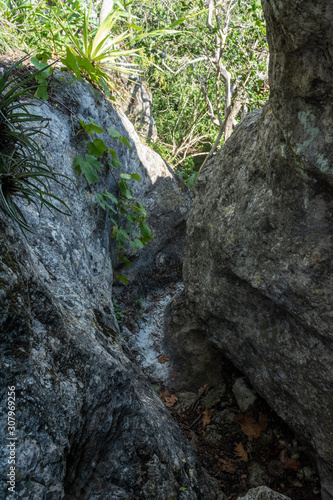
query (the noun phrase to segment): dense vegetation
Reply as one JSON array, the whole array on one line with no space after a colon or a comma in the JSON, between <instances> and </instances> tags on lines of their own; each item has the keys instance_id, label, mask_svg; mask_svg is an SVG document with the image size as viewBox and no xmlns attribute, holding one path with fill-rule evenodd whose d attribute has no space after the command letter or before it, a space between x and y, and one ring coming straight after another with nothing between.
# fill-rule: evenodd
<instances>
[{"instance_id":1,"label":"dense vegetation","mask_svg":"<svg viewBox=\"0 0 333 500\"><path fill-rule=\"evenodd\" d=\"M115 73L122 67L122 73L133 72L133 67L140 68L154 96L153 107L159 138L152 147L162 154L184 179L193 183L197 170L207 156L212 154L230 134L234 126L247 112L262 104L268 95L267 68L268 52L261 4L259 0L186 1L166 0L149 0L115 1L112 12L99 28L100 1L89 5L83 0L59 1L3 0L2 5L2 20L0 26L0 51L19 46L28 52L35 51L33 62L38 69L51 60L62 56L62 62L80 78L82 74L101 87L111 99L115 99L117 89ZM38 96L46 99L47 71L38 78L42 84Z\"/></svg>"},{"instance_id":2,"label":"dense vegetation","mask_svg":"<svg viewBox=\"0 0 333 500\"><path fill-rule=\"evenodd\" d=\"M179 25L177 33L165 37L161 40L148 40L144 42L147 58L154 64L146 67L145 76L153 93L154 117L156 121L159 134L159 140L155 147L174 165L185 179L191 178L192 173L196 171L211 150L211 155L231 133L233 127L248 111L260 106L267 97L268 90L267 75L268 50L264 20L260 0L225 0L218 2L159 0L143 0L135 3L138 17L140 8L143 29L157 29L183 18L183 23ZM208 4L212 9L207 10Z\"/></svg>"}]
</instances>

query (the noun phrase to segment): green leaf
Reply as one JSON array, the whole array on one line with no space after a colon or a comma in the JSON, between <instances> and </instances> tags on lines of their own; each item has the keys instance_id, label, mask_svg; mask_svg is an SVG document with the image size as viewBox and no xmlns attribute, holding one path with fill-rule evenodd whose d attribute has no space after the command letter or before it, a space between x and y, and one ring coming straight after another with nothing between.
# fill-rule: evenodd
<instances>
[{"instance_id":1,"label":"green leaf","mask_svg":"<svg viewBox=\"0 0 333 500\"><path fill-rule=\"evenodd\" d=\"M116 238L117 237L118 239L122 238L126 238L124 239L130 240L130 237L125 230L121 227L120 227L117 232Z\"/></svg>"},{"instance_id":2,"label":"green leaf","mask_svg":"<svg viewBox=\"0 0 333 500\"><path fill-rule=\"evenodd\" d=\"M80 56L76 56L79 66L80 69L86 71L91 79L97 83L98 83L98 80L96 76L96 70L92 63L90 62L88 58Z\"/></svg>"},{"instance_id":3,"label":"green leaf","mask_svg":"<svg viewBox=\"0 0 333 500\"><path fill-rule=\"evenodd\" d=\"M134 248L138 249L142 249L144 246L144 244L138 239L133 240L135 241L130 241L130 245Z\"/></svg>"},{"instance_id":4,"label":"green leaf","mask_svg":"<svg viewBox=\"0 0 333 500\"><path fill-rule=\"evenodd\" d=\"M132 195L130 190L127 185L125 181L121 181L120 180L119 185L120 192L123 198L128 199L132 199Z\"/></svg>"},{"instance_id":5,"label":"green leaf","mask_svg":"<svg viewBox=\"0 0 333 500\"><path fill-rule=\"evenodd\" d=\"M108 127L107 129L110 134L112 138L116 138L118 139L122 137L118 131L112 127Z\"/></svg>"},{"instance_id":6,"label":"green leaf","mask_svg":"<svg viewBox=\"0 0 333 500\"><path fill-rule=\"evenodd\" d=\"M98 157L102 157L104 152L108 149L103 140L99 138L97 138L92 142L90 141L86 144L89 154Z\"/></svg>"},{"instance_id":7,"label":"green leaf","mask_svg":"<svg viewBox=\"0 0 333 500\"><path fill-rule=\"evenodd\" d=\"M104 198L109 199L115 204L119 203L118 202L117 198L111 193L107 192L106 192L103 194Z\"/></svg>"},{"instance_id":8,"label":"green leaf","mask_svg":"<svg viewBox=\"0 0 333 500\"><path fill-rule=\"evenodd\" d=\"M44 75L44 78L47 78L51 72L52 70L52 69L48 64L38 60L37 57L33 56L31 59L31 62L37 70L42 71L42 73L39 73Z\"/></svg>"},{"instance_id":9,"label":"green leaf","mask_svg":"<svg viewBox=\"0 0 333 500\"><path fill-rule=\"evenodd\" d=\"M141 32L143 31L142 28L141 29L138 25L132 24L128 24L127 26L128 28L132 28L136 30Z\"/></svg>"},{"instance_id":10,"label":"green leaf","mask_svg":"<svg viewBox=\"0 0 333 500\"><path fill-rule=\"evenodd\" d=\"M134 225L136 221L136 217L132 214L128 214L127 216L127 220L133 225ZM141 235L136 235L139 236Z\"/></svg>"},{"instance_id":11,"label":"green leaf","mask_svg":"<svg viewBox=\"0 0 333 500\"><path fill-rule=\"evenodd\" d=\"M111 96L110 92L109 87L105 79L103 78L99 78L98 82L99 84L102 88L107 96L113 100L116 100Z\"/></svg>"},{"instance_id":12,"label":"green leaf","mask_svg":"<svg viewBox=\"0 0 333 500\"><path fill-rule=\"evenodd\" d=\"M125 180L129 180L131 179L131 175L125 173L121 173L123 174L120 174L120 177Z\"/></svg>"},{"instance_id":13,"label":"green leaf","mask_svg":"<svg viewBox=\"0 0 333 500\"><path fill-rule=\"evenodd\" d=\"M79 64L77 60L76 56L74 52L70 47L66 47L66 57L61 59L61 61L68 69L72 70L80 82L82 80L81 75L79 68Z\"/></svg>"},{"instance_id":14,"label":"green leaf","mask_svg":"<svg viewBox=\"0 0 333 500\"><path fill-rule=\"evenodd\" d=\"M90 155L86 154L84 160L81 156L77 156L73 161L73 165L76 171L81 174L84 174L86 178L89 183L95 183L98 181L99 177L96 170L102 168L102 166L95 157Z\"/></svg>"},{"instance_id":15,"label":"green leaf","mask_svg":"<svg viewBox=\"0 0 333 500\"><path fill-rule=\"evenodd\" d=\"M124 255L119 252L118 255L117 253L119 259L125 264L126 264L127 267L130 267L131 265L131 261L124 256Z\"/></svg>"},{"instance_id":16,"label":"green leaf","mask_svg":"<svg viewBox=\"0 0 333 500\"><path fill-rule=\"evenodd\" d=\"M117 214L117 211L113 208L114 207L108 204L107 201L109 197L104 194L95 194L95 197L102 208L105 210L109 209L110 210L114 213ZM117 203L117 200L116 201Z\"/></svg>"},{"instance_id":17,"label":"green leaf","mask_svg":"<svg viewBox=\"0 0 333 500\"><path fill-rule=\"evenodd\" d=\"M139 174L137 173L132 173L131 176L131 178L139 182L141 181L141 178Z\"/></svg>"},{"instance_id":18,"label":"green leaf","mask_svg":"<svg viewBox=\"0 0 333 500\"><path fill-rule=\"evenodd\" d=\"M144 241L150 241L152 237L152 235L151 231L145 222L141 222L139 225L140 230L143 237L144 237Z\"/></svg>"},{"instance_id":19,"label":"green leaf","mask_svg":"<svg viewBox=\"0 0 333 500\"><path fill-rule=\"evenodd\" d=\"M125 145L130 148L132 148L131 147L127 138L122 136L121 135L117 130L112 127L108 127L107 129L110 134L112 138L117 139Z\"/></svg>"},{"instance_id":20,"label":"green leaf","mask_svg":"<svg viewBox=\"0 0 333 500\"><path fill-rule=\"evenodd\" d=\"M96 124L95 120L94 119L90 117L90 119L89 117L90 123L87 124L85 123L80 119L79 121L82 127L88 134L92 136L94 132L99 134L106 131L103 128Z\"/></svg>"},{"instance_id":21,"label":"green leaf","mask_svg":"<svg viewBox=\"0 0 333 500\"><path fill-rule=\"evenodd\" d=\"M122 143L131 149L131 147L127 138L126 137L122 137L120 140Z\"/></svg>"},{"instance_id":22,"label":"green leaf","mask_svg":"<svg viewBox=\"0 0 333 500\"><path fill-rule=\"evenodd\" d=\"M41 99L47 101L49 96L48 95L47 88L47 84L45 80L44 81L44 85L40 85L37 89L35 93L35 97L39 99Z\"/></svg>"},{"instance_id":23,"label":"green leaf","mask_svg":"<svg viewBox=\"0 0 333 500\"><path fill-rule=\"evenodd\" d=\"M117 274L116 276L115 274L115 279L119 281L120 281L126 285L130 282L129 281L127 277L125 275L121 274Z\"/></svg>"},{"instance_id":24,"label":"green leaf","mask_svg":"<svg viewBox=\"0 0 333 500\"><path fill-rule=\"evenodd\" d=\"M122 167L123 166L119 159L118 158L115 150L111 149L108 149L108 153L112 156L112 165L116 168Z\"/></svg>"}]
</instances>

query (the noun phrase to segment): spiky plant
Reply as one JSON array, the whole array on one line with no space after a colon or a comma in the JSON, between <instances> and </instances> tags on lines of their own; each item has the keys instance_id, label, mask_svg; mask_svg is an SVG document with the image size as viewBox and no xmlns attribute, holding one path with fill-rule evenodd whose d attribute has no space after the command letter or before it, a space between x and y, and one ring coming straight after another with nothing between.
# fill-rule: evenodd
<instances>
[{"instance_id":1,"label":"spiky plant","mask_svg":"<svg viewBox=\"0 0 333 500\"><path fill-rule=\"evenodd\" d=\"M26 106L28 97L30 99L29 106L35 105L31 100L31 91L36 90L36 84L31 82L39 71L22 78L16 73L23 61L30 57L30 54L13 65L0 79L0 127L1 131L0 140L0 206L11 218L17 222L22 231L31 231L32 229L25 217L22 208L22 201L34 205L39 209L44 205L50 210L55 210L62 213L66 213L63 209L69 210L66 204L56 196L50 192L49 180L62 184L59 177L67 177L62 174L53 172L41 151L37 141L37 134L41 134L41 124L46 120L42 117L31 113ZM58 206L53 203L58 201Z\"/></svg>"}]
</instances>

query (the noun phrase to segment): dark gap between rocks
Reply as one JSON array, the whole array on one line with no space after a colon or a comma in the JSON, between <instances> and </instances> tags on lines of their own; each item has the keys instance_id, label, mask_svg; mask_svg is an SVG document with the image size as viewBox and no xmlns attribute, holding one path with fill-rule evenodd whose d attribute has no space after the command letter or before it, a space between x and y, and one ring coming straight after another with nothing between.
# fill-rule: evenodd
<instances>
[{"instance_id":1,"label":"dark gap between rocks","mask_svg":"<svg viewBox=\"0 0 333 500\"><path fill-rule=\"evenodd\" d=\"M198 392L180 391L173 393L168 382L174 374L172 361L164 350L164 335L165 313L168 305L182 289L182 283L176 283L161 289L156 289L139 296L137 290L129 288L123 289L118 298L118 308L124 312L121 322L122 334L128 344L133 357L139 363L157 392L184 434L196 450L203 466L211 476L217 479L222 489L230 500L245 494L250 488L265 485L295 500L320 500L320 482L312 451L298 439L293 432L250 385L240 371L227 359L222 359L221 382L213 388L205 384Z\"/></svg>"}]
</instances>

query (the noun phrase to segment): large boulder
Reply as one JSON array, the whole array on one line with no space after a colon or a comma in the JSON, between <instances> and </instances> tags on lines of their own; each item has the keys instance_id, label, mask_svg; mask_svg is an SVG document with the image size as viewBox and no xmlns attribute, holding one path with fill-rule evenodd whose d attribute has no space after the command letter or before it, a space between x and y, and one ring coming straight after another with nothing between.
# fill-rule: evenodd
<instances>
[{"instance_id":1,"label":"large boulder","mask_svg":"<svg viewBox=\"0 0 333 500\"><path fill-rule=\"evenodd\" d=\"M223 499L223 495L198 464L193 450L186 442L164 406L137 366L129 360L128 350L122 338L113 312L112 297L113 273L111 255L114 244L110 237L110 221L92 195L104 189L115 190L115 181L108 169L102 170L98 184L90 185L75 173L72 166L73 157L84 150L86 140L77 136L75 142L72 124L77 127L78 119L94 118L104 129L111 125L130 140L131 149L105 135L104 139L114 148L126 171L139 173L142 179L136 188L136 195L144 202L148 200L149 210L159 210L161 225L166 233L174 234L174 228L168 226L167 208L156 206L162 198L154 190L169 184L174 196L171 211L180 210L179 220L185 217L186 193L160 157L140 142L130 122L88 84L60 82L57 74L50 103L36 104L34 112L51 119L47 136L40 137L40 143L52 168L70 177L74 182L64 181L67 186L52 185L52 191L67 203L72 212L71 217L43 210L41 216L29 206L23 209L29 222L40 226L36 232L25 239L13 222L0 209L0 305L1 413L6 416L8 409L8 388L15 387L15 430L10 430L4 417L0 429L0 461L1 479L0 498L18 498L33 500L87 499L91 500L178 499ZM9 457L15 458L16 487L13 495L9 489ZM151 250L150 270L155 255Z\"/></svg>"},{"instance_id":2,"label":"large boulder","mask_svg":"<svg viewBox=\"0 0 333 500\"><path fill-rule=\"evenodd\" d=\"M332 105L333 3L328 0L293 2L286 0L265 0L263 4L271 53L270 66L271 96L268 105L246 117L213 160L200 173L196 186L196 196L188 223L184 275L187 315L192 315L192 323L201 325L202 333L246 375L257 390L287 423L314 448L321 474L323 499L333 499L333 365L332 200L333 120Z\"/></svg>"}]
</instances>

